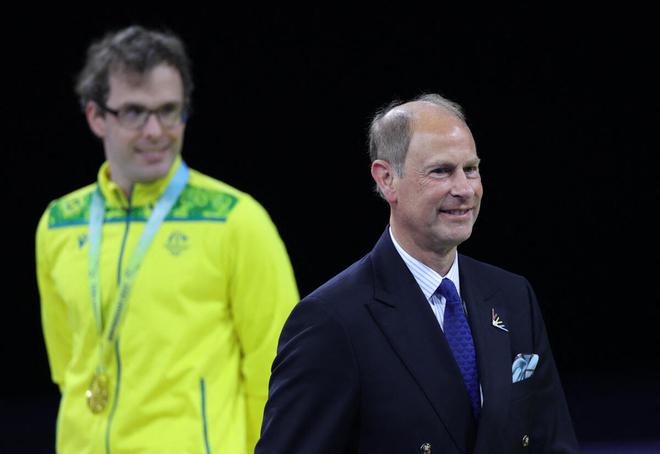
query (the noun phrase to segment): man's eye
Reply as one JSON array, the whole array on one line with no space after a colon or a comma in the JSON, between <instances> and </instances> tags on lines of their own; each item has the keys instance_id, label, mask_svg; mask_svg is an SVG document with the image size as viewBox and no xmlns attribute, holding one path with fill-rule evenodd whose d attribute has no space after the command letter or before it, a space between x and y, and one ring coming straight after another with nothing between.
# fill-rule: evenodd
<instances>
[{"instance_id":1,"label":"man's eye","mask_svg":"<svg viewBox=\"0 0 660 454\"><path fill-rule=\"evenodd\" d=\"M126 106L126 107L122 109L122 114L127 117L137 117L141 115L145 112L145 108L138 106Z\"/></svg>"},{"instance_id":2,"label":"man's eye","mask_svg":"<svg viewBox=\"0 0 660 454\"><path fill-rule=\"evenodd\" d=\"M479 172L479 168L476 166L469 166L464 169L464 170L466 174L471 175L478 174Z\"/></svg>"},{"instance_id":3,"label":"man's eye","mask_svg":"<svg viewBox=\"0 0 660 454\"><path fill-rule=\"evenodd\" d=\"M159 108L159 113L163 115L171 115L177 113L179 107L175 104L167 104Z\"/></svg>"},{"instance_id":4,"label":"man's eye","mask_svg":"<svg viewBox=\"0 0 660 454\"><path fill-rule=\"evenodd\" d=\"M450 173L451 169L444 167L440 167L432 170L432 173L437 174L445 174Z\"/></svg>"}]
</instances>

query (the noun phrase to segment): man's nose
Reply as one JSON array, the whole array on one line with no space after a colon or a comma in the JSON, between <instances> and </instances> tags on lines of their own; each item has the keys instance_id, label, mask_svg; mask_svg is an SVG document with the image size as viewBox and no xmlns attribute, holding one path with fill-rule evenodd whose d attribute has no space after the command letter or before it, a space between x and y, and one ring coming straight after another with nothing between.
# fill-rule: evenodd
<instances>
[{"instance_id":1,"label":"man's nose","mask_svg":"<svg viewBox=\"0 0 660 454\"><path fill-rule=\"evenodd\" d=\"M451 193L452 195L460 197L467 197L472 196L475 192L472 182L465 173L463 169L459 169L454 173L453 178L453 183Z\"/></svg>"},{"instance_id":2,"label":"man's nose","mask_svg":"<svg viewBox=\"0 0 660 454\"><path fill-rule=\"evenodd\" d=\"M155 112L150 112L145 123L143 127L143 134L149 137L155 137L160 136L163 132L163 128L160 122L160 120Z\"/></svg>"}]
</instances>

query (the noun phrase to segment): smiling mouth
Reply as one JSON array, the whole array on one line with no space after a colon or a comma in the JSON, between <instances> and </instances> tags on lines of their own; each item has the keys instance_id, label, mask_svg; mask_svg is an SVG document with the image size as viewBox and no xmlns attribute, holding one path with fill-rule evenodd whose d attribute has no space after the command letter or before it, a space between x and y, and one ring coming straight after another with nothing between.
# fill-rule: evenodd
<instances>
[{"instance_id":1,"label":"smiling mouth","mask_svg":"<svg viewBox=\"0 0 660 454\"><path fill-rule=\"evenodd\" d=\"M167 147L164 147L156 149L136 149L136 156L142 164L149 165L154 165L162 163L166 159L169 154L168 152L169 148Z\"/></svg>"},{"instance_id":2,"label":"smiling mouth","mask_svg":"<svg viewBox=\"0 0 660 454\"><path fill-rule=\"evenodd\" d=\"M151 149L149 149L139 148L135 150L139 153L162 153L166 151L167 149L167 147L161 147L163 148Z\"/></svg>"},{"instance_id":3,"label":"smiling mouth","mask_svg":"<svg viewBox=\"0 0 660 454\"><path fill-rule=\"evenodd\" d=\"M467 214L472 210L470 209L463 209L443 210L441 208L440 213L447 214L455 216L462 216Z\"/></svg>"}]
</instances>

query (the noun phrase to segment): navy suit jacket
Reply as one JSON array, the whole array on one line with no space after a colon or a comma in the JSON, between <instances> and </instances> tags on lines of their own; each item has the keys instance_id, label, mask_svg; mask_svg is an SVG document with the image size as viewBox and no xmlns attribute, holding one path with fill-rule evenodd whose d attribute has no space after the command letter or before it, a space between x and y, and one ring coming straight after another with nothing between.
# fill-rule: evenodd
<instances>
[{"instance_id":1,"label":"navy suit jacket","mask_svg":"<svg viewBox=\"0 0 660 454\"><path fill-rule=\"evenodd\" d=\"M283 329L272 371L261 436L255 454L419 453L422 444L430 442L432 454L457 453L509 454L516 453L577 453L578 448L565 398L534 292L525 278L459 254L461 296L465 302L475 342L483 404L479 422L474 421L467 392L449 346L426 298L396 250L387 230L370 253L303 299L293 310ZM540 362L531 378L512 384L512 362L517 353L538 353ZM493 310L500 316L509 332L493 327Z\"/></svg>"}]
</instances>

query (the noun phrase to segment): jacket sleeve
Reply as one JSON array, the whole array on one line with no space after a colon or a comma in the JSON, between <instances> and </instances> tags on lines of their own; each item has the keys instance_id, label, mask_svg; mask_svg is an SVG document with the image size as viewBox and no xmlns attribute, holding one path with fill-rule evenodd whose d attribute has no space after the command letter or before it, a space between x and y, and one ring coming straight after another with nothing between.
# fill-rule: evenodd
<instances>
[{"instance_id":1,"label":"jacket sleeve","mask_svg":"<svg viewBox=\"0 0 660 454\"><path fill-rule=\"evenodd\" d=\"M284 322L299 299L299 295L292 267L285 246L267 212L255 201L249 198L243 201L240 217L233 232L232 263L229 290L233 318L242 354L241 372L246 399L248 451L252 453L259 435L267 393L271 365L276 353L277 343Z\"/></svg>"},{"instance_id":2,"label":"jacket sleeve","mask_svg":"<svg viewBox=\"0 0 660 454\"><path fill-rule=\"evenodd\" d=\"M319 300L306 299L297 305L284 327L273 368L261 437L254 454L314 453L319 454L329 454L347 452L357 429L359 386L357 364L350 341L342 325L325 312Z\"/></svg>"},{"instance_id":3,"label":"jacket sleeve","mask_svg":"<svg viewBox=\"0 0 660 454\"><path fill-rule=\"evenodd\" d=\"M533 417L535 421L534 431L540 435L538 439L542 440L543 446L540 452L558 454L579 453L579 448L561 381L554 359L544 321L535 295L531 286L527 283L531 304L531 312L534 348L543 359L539 361L538 393L539 397Z\"/></svg>"},{"instance_id":4,"label":"jacket sleeve","mask_svg":"<svg viewBox=\"0 0 660 454\"><path fill-rule=\"evenodd\" d=\"M36 235L36 271L40 300L42 328L50 365L52 379L63 391L65 371L70 359L72 342L71 335L72 331L69 322L67 310L65 303L58 293L53 281L51 264L49 260L48 225L48 210L41 216Z\"/></svg>"}]
</instances>

